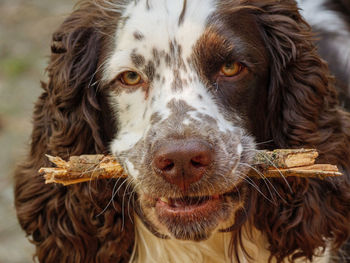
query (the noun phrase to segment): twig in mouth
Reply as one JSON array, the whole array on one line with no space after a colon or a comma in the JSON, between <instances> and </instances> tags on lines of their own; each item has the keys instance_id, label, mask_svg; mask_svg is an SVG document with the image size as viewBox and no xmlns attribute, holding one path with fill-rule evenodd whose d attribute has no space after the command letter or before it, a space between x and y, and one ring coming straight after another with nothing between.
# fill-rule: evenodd
<instances>
[{"instance_id":1,"label":"twig in mouth","mask_svg":"<svg viewBox=\"0 0 350 263\"><path fill-rule=\"evenodd\" d=\"M318 155L317 151L313 149L278 149L273 151L262 150L257 152L252 165L255 168L250 170L249 177L262 178L261 173L266 178L281 177L281 175L286 177L293 176L311 178L318 178L323 179L330 176L341 176L337 166L329 164L314 164ZM43 174L46 183L57 183L65 185L77 184L88 181L100 179L105 179L127 177L122 166L118 162L115 157L108 155L91 155L71 156L67 162L59 157L55 157L47 155L50 161L56 165L56 167L41 168L38 173Z\"/></svg>"}]
</instances>

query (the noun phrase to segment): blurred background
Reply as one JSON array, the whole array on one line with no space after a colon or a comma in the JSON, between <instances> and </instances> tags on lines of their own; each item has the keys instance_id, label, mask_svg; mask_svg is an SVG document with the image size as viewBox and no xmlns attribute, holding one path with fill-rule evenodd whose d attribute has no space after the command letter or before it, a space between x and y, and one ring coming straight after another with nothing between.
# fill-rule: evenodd
<instances>
[{"instance_id":1,"label":"blurred background","mask_svg":"<svg viewBox=\"0 0 350 263\"><path fill-rule=\"evenodd\" d=\"M71 11L77 0L0 0L0 263L25 263L32 262L33 247L27 240L24 233L20 228L18 224L13 203L13 171L17 163L23 159L29 146L29 138L31 130L31 118L34 102L41 92L40 85L40 80L48 80L45 71L50 51L51 34Z\"/></svg>"}]
</instances>

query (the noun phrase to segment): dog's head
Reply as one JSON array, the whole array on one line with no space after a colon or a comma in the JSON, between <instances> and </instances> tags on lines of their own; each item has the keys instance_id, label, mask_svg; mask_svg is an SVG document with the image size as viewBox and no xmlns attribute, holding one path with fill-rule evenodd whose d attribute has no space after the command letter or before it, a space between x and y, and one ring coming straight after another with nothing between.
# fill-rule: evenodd
<instances>
[{"instance_id":1,"label":"dog's head","mask_svg":"<svg viewBox=\"0 0 350 263\"><path fill-rule=\"evenodd\" d=\"M159 231L177 238L198 240L206 238L224 222L231 221L235 211L240 208L243 196L238 199L238 186L244 178L255 149L249 118L255 110L268 79L268 55L256 21L253 17L243 10L227 14L224 5L211 1L135 1L126 6L123 15L123 22L116 28L117 36L112 50L105 65L105 80L109 83L111 103L118 118L118 132L111 146L112 152L126 168L139 197L141 208L149 221Z\"/></svg>"},{"instance_id":2,"label":"dog's head","mask_svg":"<svg viewBox=\"0 0 350 263\"><path fill-rule=\"evenodd\" d=\"M128 235L130 245L132 238L120 228L123 203L135 196L135 210L154 233L187 240L201 240L220 230L238 230L245 216L249 217L251 225L264 233L269 241L271 254L281 262L288 256L312 258L317 248L326 246L329 239L339 246L347 237L349 230L347 177L321 181L293 179L279 179L268 181L252 181L246 177L253 156L257 148L317 147L322 161L338 164L349 172L349 140L347 115L338 110L335 90L331 83L327 67L316 53L309 27L300 16L294 0L193 0L189 1L157 0L91 0L82 2L54 35L51 62L48 69L50 80L36 107L31 158L39 168L45 153L63 156L112 151L130 174L127 181L117 181L115 187L105 181L69 188L51 202L66 205L65 210L78 209L77 200L85 198L80 204L85 209L60 214L64 219L44 225L51 231L51 225L62 224L58 232L68 226L77 227L73 230L85 238L85 233L110 232L114 235L93 237L100 244L110 244L105 240L114 241ZM112 194L114 203L97 225L88 226L89 230L78 229L82 221L88 221L96 215L96 205L108 203ZM23 181L23 205L29 200L27 190L37 197L36 192ZM115 195L123 185L137 195L120 197ZM40 211L46 206L36 201L31 211ZM43 259L52 247L43 244ZM53 205L46 208L54 214L61 210ZM33 229L39 243L46 239ZM132 231L132 224L127 221L128 230ZM44 215L30 214L32 219ZM38 188L42 189L42 182L38 180ZM27 220L28 216L25 212L21 218ZM43 195L42 202L46 202L47 195ZM79 214L84 220L73 217ZM232 240L239 243L237 235ZM58 218L50 215L50 221ZM52 235L54 245L57 237Z\"/></svg>"}]
</instances>

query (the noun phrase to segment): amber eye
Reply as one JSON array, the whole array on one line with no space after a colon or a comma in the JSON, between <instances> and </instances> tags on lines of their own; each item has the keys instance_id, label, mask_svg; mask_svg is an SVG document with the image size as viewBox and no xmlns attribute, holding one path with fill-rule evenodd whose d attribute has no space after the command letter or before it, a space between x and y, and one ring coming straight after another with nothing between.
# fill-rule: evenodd
<instances>
[{"instance_id":1,"label":"amber eye","mask_svg":"<svg viewBox=\"0 0 350 263\"><path fill-rule=\"evenodd\" d=\"M243 69L243 65L241 63L237 62L228 62L230 63L225 63L221 68L221 73L228 77L232 77L239 74L242 70Z\"/></svg>"},{"instance_id":2,"label":"amber eye","mask_svg":"<svg viewBox=\"0 0 350 263\"><path fill-rule=\"evenodd\" d=\"M139 84L141 81L142 80L140 75L136 72L132 71L126 71L121 74L121 80L123 84L133 86Z\"/></svg>"}]
</instances>

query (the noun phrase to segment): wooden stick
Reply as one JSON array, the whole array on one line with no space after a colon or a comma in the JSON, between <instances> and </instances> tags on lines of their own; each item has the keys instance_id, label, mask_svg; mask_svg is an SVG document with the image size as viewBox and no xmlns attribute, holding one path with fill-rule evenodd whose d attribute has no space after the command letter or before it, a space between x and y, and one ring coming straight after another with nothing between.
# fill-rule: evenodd
<instances>
[{"instance_id":1,"label":"wooden stick","mask_svg":"<svg viewBox=\"0 0 350 263\"><path fill-rule=\"evenodd\" d=\"M310 165L314 164L318 156L318 152L314 149L278 149L272 151L262 150L257 152L255 156L253 161L254 165L264 167L268 167L289 168L303 166Z\"/></svg>"},{"instance_id":2,"label":"wooden stick","mask_svg":"<svg viewBox=\"0 0 350 263\"><path fill-rule=\"evenodd\" d=\"M329 164L314 164L318 156L318 152L314 149L278 149L272 151L262 150L257 152L253 162L253 167L249 173L249 177L255 177L263 179L268 178L287 177L292 176L310 178L316 178L323 179L327 177L338 176L343 175L338 170L337 166Z\"/></svg>"},{"instance_id":3,"label":"wooden stick","mask_svg":"<svg viewBox=\"0 0 350 263\"><path fill-rule=\"evenodd\" d=\"M39 169L39 173L43 173L46 180L45 183L59 183L65 185L75 184L88 181L99 179L105 179L121 177L127 177L122 167L116 160L113 156L95 155L88 155L74 156L70 157L68 162L63 160L59 157L55 157L48 155L46 155L52 163L53 163L58 167L43 168Z\"/></svg>"},{"instance_id":4,"label":"wooden stick","mask_svg":"<svg viewBox=\"0 0 350 263\"><path fill-rule=\"evenodd\" d=\"M328 164L314 164L318 155L317 151L313 149L279 149L272 151L258 151L254 159L252 167L248 175L251 177L261 178L262 179L274 177L282 177L295 176L311 178L318 178L322 179L329 176L338 176L342 175L336 166ZM98 179L103 179L127 177L122 167L113 156L95 155L89 155L73 156L69 158L69 161L65 161L59 157L55 157L47 155L50 161L56 165L56 167L42 168L38 171L44 176L46 183L59 183L65 185L75 184Z\"/></svg>"},{"instance_id":5,"label":"wooden stick","mask_svg":"<svg viewBox=\"0 0 350 263\"><path fill-rule=\"evenodd\" d=\"M342 174L335 165L325 164L316 164L312 165L308 165L298 167L286 168L269 167L265 169L253 169L248 173L249 177L254 177L264 179L268 178L272 178L291 177L291 176L309 178L316 178L323 179L329 177L341 176Z\"/></svg>"}]
</instances>

